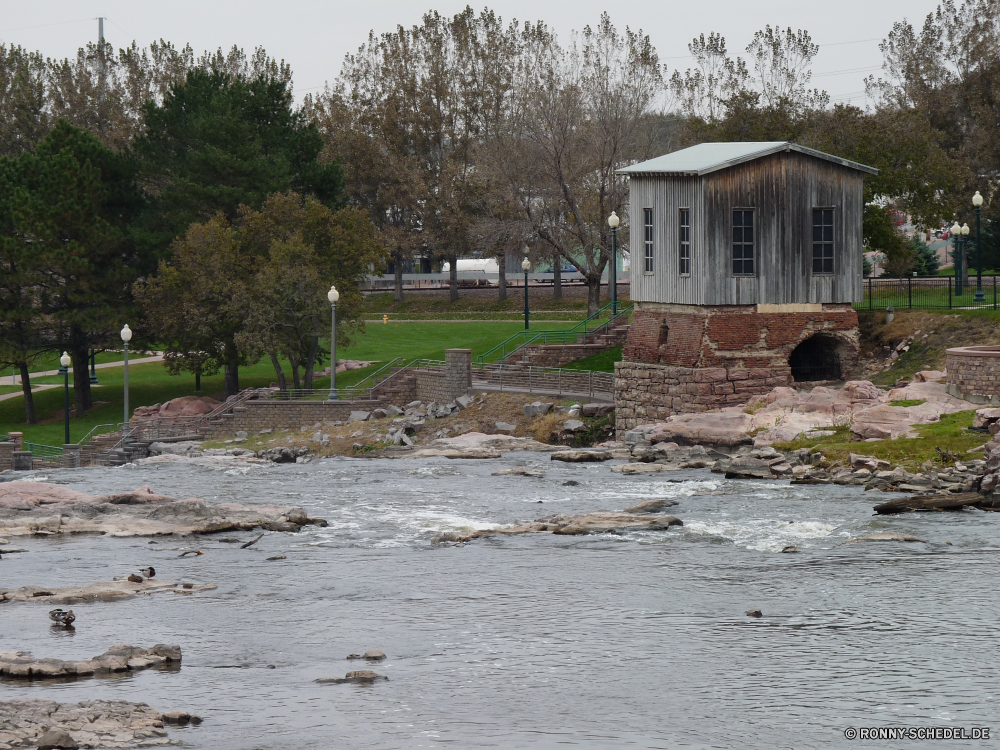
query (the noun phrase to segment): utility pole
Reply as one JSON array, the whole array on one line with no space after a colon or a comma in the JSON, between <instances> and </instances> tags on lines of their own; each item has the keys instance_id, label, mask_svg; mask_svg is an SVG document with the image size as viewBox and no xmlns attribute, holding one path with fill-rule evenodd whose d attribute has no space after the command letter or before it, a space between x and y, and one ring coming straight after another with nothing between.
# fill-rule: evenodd
<instances>
[{"instance_id":1,"label":"utility pole","mask_svg":"<svg viewBox=\"0 0 1000 750\"><path fill-rule=\"evenodd\" d=\"M103 140L104 128L104 104L106 96L106 72L104 54L104 23L105 17L98 17L99 27L98 53L99 73L99 101L97 114L98 128Z\"/></svg>"}]
</instances>

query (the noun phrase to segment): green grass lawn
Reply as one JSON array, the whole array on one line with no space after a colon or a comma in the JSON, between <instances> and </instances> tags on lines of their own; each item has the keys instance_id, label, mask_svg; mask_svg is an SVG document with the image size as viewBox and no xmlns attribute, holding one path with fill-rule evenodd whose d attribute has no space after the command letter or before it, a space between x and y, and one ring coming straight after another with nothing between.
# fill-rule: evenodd
<instances>
[{"instance_id":1,"label":"green grass lawn","mask_svg":"<svg viewBox=\"0 0 1000 750\"><path fill-rule=\"evenodd\" d=\"M563 365L563 369L591 371L606 372L614 372L614 364L622 359L623 347L619 346L591 356Z\"/></svg>"},{"instance_id":2,"label":"green grass lawn","mask_svg":"<svg viewBox=\"0 0 1000 750\"><path fill-rule=\"evenodd\" d=\"M349 346L338 346L338 358L376 361L371 368L349 371L337 376L337 387L347 387L358 383L386 362L396 357L443 360L447 348L472 348L475 357L524 328L518 323L480 322L467 323L427 323L369 324L364 332L352 334ZM40 421L57 420L48 424L24 425L23 398L14 398L0 402L0 433L22 431L30 442L61 446L63 440L63 423L59 416L63 407L63 390L59 388L35 393L36 413ZM170 376L160 362L130 366L130 408L161 403L180 396L194 395L194 376L188 373L177 376ZM99 385L92 390L94 402L109 402L71 420L71 441L76 442L97 425L120 423L123 417L123 367L98 370ZM240 369L240 388L265 387L277 379L268 359L255 365ZM201 394L221 399L224 381L221 374L203 377ZM33 379L33 384L62 383L60 376ZM330 377L314 380L314 389L329 389Z\"/></svg>"},{"instance_id":3,"label":"green grass lawn","mask_svg":"<svg viewBox=\"0 0 1000 750\"><path fill-rule=\"evenodd\" d=\"M982 452L973 455L966 452L989 441L991 435L970 430L975 413L975 409L942 416L939 422L915 426L914 430L920 434L919 438L903 438L873 442L851 442L849 425L837 428L834 435L821 438L801 439L788 443L776 443L775 447L780 450L796 450L802 448L812 448L822 453L831 461L847 461L850 453L869 455L888 461L894 466L900 466L911 471L917 471L926 460L938 467L942 464L940 455L934 448L940 448L971 460L975 458L983 458Z\"/></svg>"},{"instance_id":4,"label":"green grass lawn","mask_svg":"<svg viewBox=\"0 0 1000 750\"><path fill-rule=\"evenodd\" d=\"M32 372L55 370L60 368L59 359L62 352L48 352L38 357L30 368ZM114 351L97 353L96 358L96 364L114 362L119 362L123 360L123 353ZM20 374L15 368L10 367L0 370L0 384L4 377L9 378L14 374ZM143 352L130 351L130 359L150 356ZM100 369L97 374L100 376Z\"/></svg>"}]
</instances>

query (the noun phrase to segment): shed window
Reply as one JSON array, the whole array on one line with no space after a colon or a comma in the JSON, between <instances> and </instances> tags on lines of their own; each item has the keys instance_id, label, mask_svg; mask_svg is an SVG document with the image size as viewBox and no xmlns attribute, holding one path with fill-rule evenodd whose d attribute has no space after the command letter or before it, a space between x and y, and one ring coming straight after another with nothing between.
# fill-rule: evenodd
<instances>
[{"instance_id":1,"label":"shed window","mask_svg":"<svg viewBox=\"0 0 1000 750\"><path fill-rule=\"evenodd\" d=\"M735 209L733 213L733 236L732 253L733 275L753 275L755 271L754 266L754 211L750 209Z\"/></svg>"},{"instance_id":2,"label":"shed window","mask_svg":"<svg viewBox=\"0 0 1000 750\"><path fill-rule=\"evenodd\" d=\"M679 273L682 275L690 275L690 210L685 208L679 209Z\"/></svg>"},{"instance_id":3,"label":"shed window","mask_svg":"<svg viewBox=\"0 0 1000 750\"><path fill-rule=\"evenodd\" d=\"M647 207L644 211L644 271L650 274L653 270L653 210Z\"/></svg>"},{"instance_id":4,"label":"shed window","mask_svg":"<svg viewBox=\"0 0 1000 750\"><path fill-rule=\"evenodd\" d=\"M830 274L834 273L833 208L814 208L813 213L813 273L822 274Z\"/></svg>"}]
</instances>

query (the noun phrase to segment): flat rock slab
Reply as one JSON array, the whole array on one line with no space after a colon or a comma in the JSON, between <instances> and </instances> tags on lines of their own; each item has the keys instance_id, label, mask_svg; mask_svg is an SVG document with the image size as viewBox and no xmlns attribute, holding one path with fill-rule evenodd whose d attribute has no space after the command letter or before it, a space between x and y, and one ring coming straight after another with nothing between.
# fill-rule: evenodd
<instances>
[{"instance_id":1,"label":"flat rock slab","mask_svg":"<svg viewBox=\"0 0 1000 750\"><path fill-rule=\"evenodd\" d=\"M29 680L89 677L98 674L119 673L181 663L181 650L177 644L158 644L147 650L127 644L116 644L103 654L79 661L71 661L49 658L38 659L27 652L0 652L0 676Z\"/></svg>"},{"instance_id":2,"label":"flat rock slab","mask_svg":"<svg viewBox=\"0 0 1000 750\"><path fill-rule=\"evenodd\" d=\"M554 452L550 455L550 459L554 461L573 462L601 462L613 459L612 452L606 450L563 450Z\"/></svg>"},{"instance_id":3,"label":"flat rock slab","mask_svg":"<svg viewBox=\"0 0 1000 750\"><path fill-rule=\"evenodd\" d=\"M890 541L917 542L925 542L926 540L908 534L897 532L876 532L874 533L858 537L848 540L848 542L867 542Z\"/></svg>"},{"instance_id":4,"label":"flat rock slab","mask_svg":"<svg viewBox=\"0 0 1000 750\"><path fill-rule=\"evenodd\" d=\"M544 477L543 471L521 467L500 470L492 473L492 476L502 476L509 475L526 476L540 478Z\"/></svg>"},{"instance_id":5,"label":"flat rock slab","mask_svg":"<svg viewBox=\"0 0 1000 750\"><path fill-rule=\"evenodd\" d=\"M314 681L321 684L342 684L346 683L369 684L379 681L387 681L389 678L369 670L360 670L356 671L348 672L344 678L321 678Z\"/></svg>"},{"instance_id":6,"label":"flat rock slab","mask_svg":"<svg viewBox=\"0 0 1000 750\"><path fill-rule=\"evenodd\" d=\"M968 507L979 508L985 499L980 493L941 493L943 494L921 495L894 499L874 506L874 511L881 515L895 514L907 512L936 511L958 511Z\"/></svg>"},{"instance_id":7,"label":"flat rock slab","mask_svg":"<svg viewBox=\"0 0 1000 750\"><path fill-rule=\"evenodd\" d=\"M197 498L181 500L156 494L146 485L132 492L102 496L87 495L59 485L26 481L0 482L0 532L10 536L94 533L120 537L200 534L261 528L277 531L297 531L304 525L322 521L309 518L303 508L266 504L249 506L232 503L209 504Z\"/></svg>"},{"instance_id":8,"label":"flat rock slab","mask_svg":"<svg viewBox=\"0 0 1000 750\"><path fill-rule=\"evenodd\" d=\"M680 470L680 466L676 464L644 463L628 463L614 466L610 469L614 472L629 475L646 474Z\"/></svg>"},{"instance_id":9,"label":"flat rock slab","mask_svg":"<svg viewBox=\"0 0 1000 750\"><path fill-rule=\"evenodd\" d=\"M663 530L673 526L682 526L684 522L672 516L648 515L640 515L621 512L598 511L591 513L573 516L555 515L532 522L502 528L477 530L466 532L447 532L434 537L433 543L460 543L483 537L535 533L544 533L560 535L580 535L596 533L614 533L629 530Z\"/></svg>"},{"instance_id":10,"label":"flat rock slab","mask_svg":"<svg viewBox=\"0 0 1000 750\"><path fill-rule=\"evenodd\" d=\"M188 594L217 589L216 583L194 584L185 589L177 582L153 579L148 579L139 584L127 580L103 582L79 586L61 588L36 586L27 586L16 589L7 589L0 587L0 603L30 601L52 604L73 604L98 601L105 602L119 601L132 598L138 595L168 592Z\"/></svg>"},{"instance_id":11,"label":"flat rock slab","mask_svg":"<svg viewBox=\"0 0 1000 750\"><path fill-rule=\"evenodd\" d=\"M386 452L383 457L392 458L424 458L441 457L451 459L487 459L500 458L502 455L500 451L488 448L484 449L472 448L459 449L455 448L415 448L417 449Z\"/></svg>"},{"instance_id":12,"label":"flat rock slab","mask_svg":"<svg viewBox=\"0 0 1000 750\"><path fill-rule=\"evenodd\" d=\"M29 746L70 748L77 747L121 748L162 746L176 743L167 738L161 713L146 704L115 700L99 700L76 703L62 703L50 700L26 699L20 700L0 701L0 750Z\"/></svg>"}]
</instances>

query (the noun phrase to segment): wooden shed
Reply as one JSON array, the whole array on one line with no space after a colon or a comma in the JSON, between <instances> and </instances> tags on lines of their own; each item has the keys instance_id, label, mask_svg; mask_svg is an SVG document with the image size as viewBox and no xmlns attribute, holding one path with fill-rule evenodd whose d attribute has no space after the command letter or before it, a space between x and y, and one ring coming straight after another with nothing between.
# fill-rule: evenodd
<instances>
[{"instance_id":1,"label":"wooden shed","mask_svg":"<svg viewBox=\"0 0 1000 750\"><path fill-rule=\"evenodd\" d=\"M631 298L636 306L620 372L619 427L632 427L631 411L655 417L737 403L781 385L802 381L840 380L854 370L858 349L857 316L851 305L861 299L863 274L863 178L877 169L788 142L705 143L618 170L629 179L630 265ZM641 382L644 396L635 396L632 384ZM647 384L662 381L659 394ZM649 412L640 401L652 399Z\"/></svg>"},{"instance_id":2,"label":"wooden shed","mask_svg":"<svg viewBox=\"0 0 1000 750\"><path fill-rule=\"evenodd\" d=\"M862 253L863 176L876 169L788 142L704 143L619 170L630 179L631 294L634 301L719 305L803 303L852 303L860 299L862 282Z\"/></svg>"}]
</instances>

